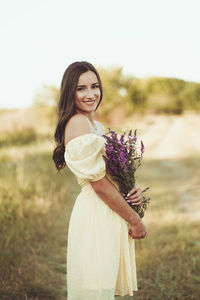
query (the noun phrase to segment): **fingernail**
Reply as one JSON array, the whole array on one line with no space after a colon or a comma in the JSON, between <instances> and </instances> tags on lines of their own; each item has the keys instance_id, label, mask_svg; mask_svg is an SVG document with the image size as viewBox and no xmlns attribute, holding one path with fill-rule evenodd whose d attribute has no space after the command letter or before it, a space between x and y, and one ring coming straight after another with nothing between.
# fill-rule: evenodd
<instances>
[{"instance_id":1,"label":"fingernail","mask_svg":"<svg viewBox=\"0 0 200 300\"><path fill-rule=\"evenodd\" d=\"M129 200L127 200L127 202L132 202Z\"/></svg>"},{"instance_id":2,"label":"fingernail","mask_svg":"<svg viewBox=\"0 0 200 300\"><path fill-rule=\"evenodd\" d=\"M127 196L128 198L130 195L130 193L128 193Z\"/></svg>"},{"instance_id":3,"label":"fingernail","mask_svg":"<svg viewBox=\"0 0 200 300\"><path fill-rule=\"evenodd\" d=\"M136 204L132 203L130 204L133 206Z\"/></svg>"}]
</instances>

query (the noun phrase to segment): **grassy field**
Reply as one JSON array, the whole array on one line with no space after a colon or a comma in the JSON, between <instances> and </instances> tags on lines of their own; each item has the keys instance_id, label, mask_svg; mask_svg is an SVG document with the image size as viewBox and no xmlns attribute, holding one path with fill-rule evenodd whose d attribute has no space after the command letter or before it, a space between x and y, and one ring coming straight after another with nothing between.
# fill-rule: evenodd
<instances>
[{"instance_id":1,"label":"grassy field","mask_svg":"<svg viewBox=\"0 0 200 300\"><path fill-rule=\"evenodd\" d=\"M66 168L57 176L51 157L52 143L48 140L35 140L23 145L4 145L0 151L0 270L0 299L21 300L25 299L36 300L52 299L59 300L66 300L66 253L68 222L74 202L79 190L75 179ZM151 203L144 219L148 232L145 240L136 240L136 254L139 291L135 293L133 297L116 297L116 299L157 300L179 300L200 299L199 283L200 263L199 208L200 156L192 156L183 158L152 159L144 157L142 165L138 171L137 180L141 187L150 186L148 194L151 198Z\"/></svg>"},{"instance_id":2,"label":"grassy field","mask_svg":"<svg viewBox=\"0 0 200 300\"><path fill-rule=\"evenodd\" d=\"M65 299L64 295L65 281L65 260L67 229L69 217L73 200L73 190L70 186L72 182L67 171L60 176L55 175L55 171L51 161L51 157L49 153L39 155L35 154L27 155L22 159L11 160L5 156L1 156L0 167L1 172L0 187L0 215L1 229L0 248L1 256L0 291L1 299Z\"/></svg>"}]
</instances>

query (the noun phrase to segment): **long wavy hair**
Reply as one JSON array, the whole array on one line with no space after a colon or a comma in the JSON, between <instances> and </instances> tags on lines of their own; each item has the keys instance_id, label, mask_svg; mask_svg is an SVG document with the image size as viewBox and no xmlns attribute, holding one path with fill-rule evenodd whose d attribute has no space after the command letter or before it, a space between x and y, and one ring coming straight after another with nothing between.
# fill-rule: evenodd
<instances>
[{"instance_id":1,"label":"long wavy hair","mask_svg":"<svg viewBox=\"0 0 200 300\"><path fill-rule=\"evenodd\" d=\"M60 95L57 110L57 117L58 115L57 123L54 135L54 138L57 145L53 152L53 156L52 156L58 174L62 168L63 169L66 165L64 158L65 145L64 142L64 135L65 127L70 118L76 113L75 106L75 94L79 78L81 74L90 71L94 72L96 74L100 88L101 93L99 102L95 110L97 109L102 99L103 95L102 85L101 80L99 74L94 66L90 63L85 61L75 62L69 65L65 71L62 80L60 90Z\"/></svg>"}]
</instances>

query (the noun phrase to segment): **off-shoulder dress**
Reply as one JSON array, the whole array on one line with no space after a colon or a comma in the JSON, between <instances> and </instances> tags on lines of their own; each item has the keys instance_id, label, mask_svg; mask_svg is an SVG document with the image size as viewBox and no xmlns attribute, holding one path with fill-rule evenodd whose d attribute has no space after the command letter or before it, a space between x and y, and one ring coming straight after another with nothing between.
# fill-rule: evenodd
<instances>
[{"instance_id":1,"label":"off-shoulder dress","mask_svg":"<svg viewBox=\"0 0 200 300\"><path fill-rule=\"evenodd\" d=\"M106 174L106 169L104 160L102 156L105 152L105 140L102 136L104 133L104 126L95 120L96 130L91 125L93 133L84 134L71 140L66 144L64 156L66 164L75 175L81 187L81 191L75 201L69 222L67 244L66 264L67 268L67 300L114 300L116 296L133 295L133 291L137 291L136 259L135 258L135 240L130 237L128 233L127 221L109 207L95 192L90 183L102 179Z\"/></svg>"}]
</instances>

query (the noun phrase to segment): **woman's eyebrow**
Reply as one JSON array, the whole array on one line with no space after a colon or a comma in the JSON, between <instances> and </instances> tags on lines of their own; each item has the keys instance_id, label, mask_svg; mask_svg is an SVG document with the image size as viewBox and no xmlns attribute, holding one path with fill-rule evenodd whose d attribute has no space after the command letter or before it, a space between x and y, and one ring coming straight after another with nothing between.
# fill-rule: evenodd
<instances>
[{"instance_id":1,"label":"woman's eyebrow","mask_svg":"<svg viewBox=\"0 0 200 300\"><path fill-rule=\"evenodd\" d=\"M87 85L77 85L77 87L85 87ZM100 84L97 82L93 83L92 84L92 85L96 84Z\"/></svg>"}]
</instances>

